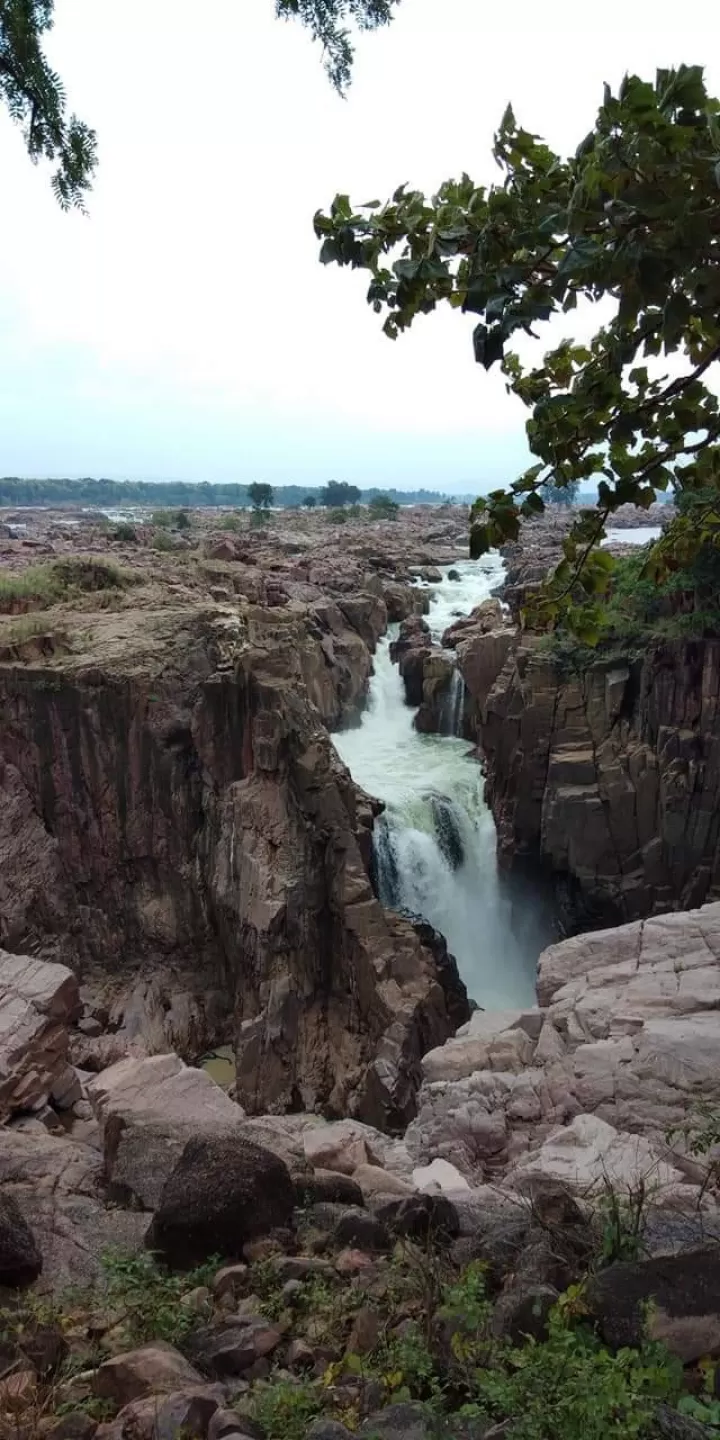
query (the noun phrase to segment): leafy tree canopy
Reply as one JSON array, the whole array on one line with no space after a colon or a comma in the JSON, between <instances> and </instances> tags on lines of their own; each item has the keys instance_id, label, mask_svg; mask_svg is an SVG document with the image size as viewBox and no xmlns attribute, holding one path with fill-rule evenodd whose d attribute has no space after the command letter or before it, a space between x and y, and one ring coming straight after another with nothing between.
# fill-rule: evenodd
<instances>
[{"instance_id":1,"label":"leafy tree canopy","mask_svg":"<svg viewBox=\"0 0 720 1440\"><path fill-rule=\"evenodd\" d=\"M320 500L322 505L329 508L339 508L359 502L361 495L359 488L346 482L331 481L321 491Z\"/></svg>"},{"instance_id":2,"label":"leafy tree canopy","mask_svg":"<svg viewBox=\"0 0 720 1440\"><path fill-rule=\"evenodd\" d=\"M84 195L91 181L96 161L96 139L94 131L73 115L67 116L65 94L61 80L48 64L42 49L42 38L53 25L54 0L0 0L0 97L7 107L11 116L22 128L29 155L34 162L43 158L55 163L52 185L57 200L64 209L82 205Z\"/></svg>"},{"instance_id":3,"label":"leafy tree canopy","mask_svg":"<svg viewBox=\"0 0 720 1440\"><path fill-rule=\"evenodd\" d=\"M303 503L304 507L308 509L312 509L316 507L317 501L315 495L309 494L304 498Z\"/></svg>"},{"instance_id":4,"label":"leafy tree canopy","mask_svg":"<svg viewBox=\"0 0 720 1440\"><path fill-rule=\"evenodd\" d=\"M720 541L720 417L717 397L710 385L720 352L720 103L707 94L701 66L658 71L654 84L628 75L616 95L607 87L593 128L567 160L519 124L508 106L493 145L502 179L488 188L477 187L468 176L446 182L431 199L402 185L389 203L354 207L344 194L314 220L324 262L366 268L372 277L367 297L391 339L442 304L479 316L473 335L474 357L485 369L500 365L510 389L531 412L525 430L536 463L509 486L475 501L471 538L474 555L518 535L520 519L543 513L543 486L559 489L597 476L598 506L579 517L565 543L564 557L539 604L544 623L564 622L590 640L602 616L601 601L610 587L614 560L599 547L609 515L627 501L649 507L657 491L706 492L710 499L682 515L649 554L646 574L659 579L688 562L703 545ZM602 322L587 345L560 338L539 363L510 349L516 336L538 337L549 320L561 321L581 303L605 302Z\"/></svg>"},{"instance_id":5,"label":"leafy tree canopy","mask_svg":"<svg viewBox=\"0 0 720 1440\"><path fill-rule=\"evenodd\" d=\"M270 509L274 502L273 488L271 484L262 482L254 482L247 487L247 493L254 509Z\"/></svg>"},{"instance_id":6,"label":"leafy tree canopy","mask_svg":"<svg viewBox=\"0 0 720 1440\"><path fill-rule=\"evenodd\" d=\"M347 21L364 30L372 30L389 23L395 8L401 0L276 0L277 16L299 19L323 48L325 69L333 85L341 94L345 93L350 80L354 52Z\"/></svg>"}]
</instances>

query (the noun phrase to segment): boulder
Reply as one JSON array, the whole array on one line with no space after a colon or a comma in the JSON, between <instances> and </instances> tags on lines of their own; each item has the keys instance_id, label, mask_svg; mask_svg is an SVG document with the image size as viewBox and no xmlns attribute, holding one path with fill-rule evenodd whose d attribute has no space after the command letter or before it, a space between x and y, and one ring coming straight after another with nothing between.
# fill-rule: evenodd
<instances>
[{"instance_id":1,"label":"boulder","mask_svg":"<svg viewBox=\"0 0 720 1440\"><path fill-rule=\"evenodd\" d=\"M605 1342L614 1349L637 1345L645 1334L661 1342L686 1365L694 1364L704 1356L720 1357L720 1249L709 1247L695 1252L612 1265L592 1278L587 1291L587 1304Z\"/></svg>"},{"instance_id":2,"label":"boulder","mask_svg":"<svg viewBox=\"0 0 720 1440\"><path fill-rule=\"evenodd\" d=\"M47 1101L55 1084L66 1074L69 1039L68 1027L80 1014L82 1009L78 981L72 972L64 966L0 950L0 1123L13 1114L38 1108Z\"/></svg>"},{"instance_id":3,"label":"boulder","mask_svg":"<svg viewBox=\"0 0 720 1440\"><path fill-rule=\"evenodd\" d=\"M247 1241L269 1233L273 1228L291 1224L295 1200L295 1189L287 1168L278 1157L242 1138L230 1135L190 1139L165 1186L146 1238L146 1246L158 1252L169 1264L178 1268L191 1268L215 1253L238 1259Z\"/></svg>"},{"instance_id":4,"label":"boulder","mask_svg":"<svg viewBox=\"0 0 720 1440\"><path fill-rule=\"evenodd\" d=\"M102 1129L106 1181L117 1198L133 1201L148 1211L157 1207L165 1184L176 1165L189 1138L196 1134L237 1132L243 1122L243 1112L204 1071L186 1066L175 1053L141 1058L125 1058L102 1072L88 1084L88 1097Z\"/></svg>"},{"instance_id":5,"label":"boulder","mask_svg":"<svg viewBox=\"0 0 720 1440\"><path fill-rule=\"evenodd\" d=\"M339 1247L356 1247L366 1252L388 1252L392 1247L390 1232L380 1219L362 1209L347 1209L338 1221L333 1234L333 1241Z\"/></svg>"},{"instance_id":6,"label":"boulder","mask_svg":"<svg viewBox=\"0 0 720 1440\"><path fill-rule=\"evenodd\" d=\"M388 1200L377 1207L375 1213L393 1235L409 1238L424 1243L430 1240L436 1243L444 1243L457 1237L460 1231L459 1219L455 1208L446 1196L422 1193L406 1198Z\"/></svg>"},{"instance_id":7,"label":"boulder","mask_svg":"<svg viewBox=\"0 0 720 1440\"><path fill-rule=\"evenodd\" d=\"M109 1400L120 1407L148 1396L176 1392L182 1389L202 1387L204 1383L201 1376L178 1350L165 1342L157 1341L132 1351L112 1357L101 1364L95 1373L93 1385L95 1393L99 1398Z\"/></svg>"},{"instance_id":8,"label":"boulder","mask_svg":"<svg viewBox=\"0 0 720 1440\"><path fill-rule=\"evenodd\" d=\"M187 1354L203 1373L213 1378L224 1379L241 1375L257 1362L275 1351L282 1340L282 1331L258 1316L235 1316L220 1325L209 1325L198 1330L186 1337L184 1348Z\"/></svg>"},{"instance_id":9,"label":"boulder","mask_svg":"<svg viewBox=\"0 0 720 1440\"><path fill-rule=\"evenodd\" d=\"M0 1285L15 1288L27 1286L35 1281L42 1271L43 1259L33 1233L14 1197L6 1191L0 1193Z\"/></svg>"},{"instance_id":10,"label":"boulder","mask_svg":"<svg viewBox=\"0 0 720 1440\"><path fill-rule=\"evenodd\" d=\"M297 1203L302 1207L324 1202L330 1202L361 1207L364 1203L363 1191L357 1180L341 1173L320 1169L296 1180Z\"/></svg>"}]
</instances>

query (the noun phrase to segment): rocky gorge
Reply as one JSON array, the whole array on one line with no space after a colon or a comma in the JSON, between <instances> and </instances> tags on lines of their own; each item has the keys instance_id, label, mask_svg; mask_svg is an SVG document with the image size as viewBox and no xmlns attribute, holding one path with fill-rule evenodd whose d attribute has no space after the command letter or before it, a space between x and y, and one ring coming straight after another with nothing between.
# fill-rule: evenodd
<instances>
[{"instance_id":1,"label":"rocky gorge","mask_svg":"<svg viewBox=\"0 0 720 1440\"><path fill-rule=\"evenodd\" d=\"M468 614L436 594L461 595L466 554L461 518L451 507L372 525L295 516L226 532L200 518L160 550L142 521L132 542L80 522L80 537L50 518L2 540L13 613L0 627L0 1285L54 1297L87 1286L47 1364L28 1338L44 1325L21 1309L25 1339L8 1338L0 1381L0 1421L11 1434L106 1440L261 1439L487 1440L522 1433L508 1397L478 1404L462 1357L513 1374L512 1349L529 1333L552 1348L554 1307L569 1284L582 1283L588 1312L609 1349L642 1342L641 1307L656 1302L652 1334L679 1361L691 1393L698 1362L717 1349L715 1137L695 1143L718 1103L720 905L715 902L714 771L716 662L711 644L607 661L571 676L515 623L513 588L537 582L521 571ZM537 1002L500 1004L473 972L470 1002L442 925L383 899L377 858L387 796L360 787L355 760L378 733L364 724L380 685L401 685L410 703L398 742L431 771L438 731L463 776L481 776L467 742L479 746L502 868L531 861L557 884L575 928L614 923L549 945L538 958ZM434 770L427 791L451 874L471 876L478 853L439 803ZM659 1379L647 1405L658 1435L706 1434L673 1411L682 1386ZM632 1257L618 1240L597 1272L593 1258L607 1245L607 1197L638 1220ZM502 898L493 867L492 891L481 890L462 934L489 945L489 896ZM233 1047L235 1081L227 1094L198 1062L216 1046ZM508 1000L510 941L501 907L489 955ZM133 1288L135 1274L158 1300L150 1319ZM108 1248L138 1269L108 1271ZM696 1263L704 1270L705 1288L682 1281ZM547 937L533 919L534 939L533 962Z\"/></svg>"}]
</instances>

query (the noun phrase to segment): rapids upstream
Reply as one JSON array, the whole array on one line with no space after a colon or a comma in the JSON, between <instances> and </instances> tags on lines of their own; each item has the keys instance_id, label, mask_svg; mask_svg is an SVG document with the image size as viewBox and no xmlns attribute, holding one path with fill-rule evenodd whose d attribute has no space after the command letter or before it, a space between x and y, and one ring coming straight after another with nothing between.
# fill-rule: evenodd
<instances>
[{"instance_id":1,"label":"rapids upstream","mask_svg":"<svg viewBox=\"0 0 720 1440\"><path fill-rule=\"evenodd\" d=\"M459 738L464 692L460 678L449 696L447 735L422 735L413 726L415 711L405 703L404 686L397 667L389 659L389 645L397 627L378 646L367 706L357 726L332 735L337 750L358 784L387 805L376 825L374 839L378 894L384 905L422 917L443 934L471 997L483 1008L492 1009L535 1004L535 965L541 949L553 939L552 929L534 894L510 887L497 870L494 819L483 798L484 777L467 741ZM499 556L490 555L477 562L461 562L444 570L442 583L427 587L434 591L427 620L436 641L455 617L469 613L502 581L503 565ZM446 578L449 568L459 575L458 581Z\"/></svg>"}]
</instances>

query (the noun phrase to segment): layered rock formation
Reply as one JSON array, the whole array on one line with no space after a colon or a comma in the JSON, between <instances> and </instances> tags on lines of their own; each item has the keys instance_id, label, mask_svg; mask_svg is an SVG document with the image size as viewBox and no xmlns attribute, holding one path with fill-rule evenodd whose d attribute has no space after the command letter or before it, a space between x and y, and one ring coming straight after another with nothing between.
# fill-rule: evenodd
<instances>
[{"instance_id":1,"label":"layered rock formation","mask_svg":"<svg viewBox=\"0 0 720 1440\"><path fill-rule=\"evenodd\" d=\"M708 1157L690 1154L686 1134L702 1128L704 1114L720 1106L720 903L685 914L673 914L565 941L542 953L538 974L539 1008L521 1012L477 1012L456 1037L424 1058L425 1083L418 1116L407 1132L406 1143L417 1164L441 1156L456 1165L475 1186L492 1181L504 1191L529 1193L535 1185L560 1181L581 1194L610 1183L623 1193L642 1182L656 1205L695 1207L698 1187L707 1175Z\"/></svg>"},{"instance_id":2,"label":"layered rock formation","mask_svg":"<svg viewBox=\"0 0 720 1440\"><path fill-rule=\"evenodd\" d=\"M568 880L567 907L570 924L621 922L664 910L689 907L720 895L720 642L679 640L651 646L643 657L602 657L578 674L566 670L540 639L528 636L509 657L487 699L481 737L487 764L487 794L497 824L499 856L507 866L528 857Z\"/></svg>"},{"instance_id":3,"label":"layered rock formation","mask_svg":"<svg viewBox=\"0 0 720 1440\"><path fill-rule=\"evenodd\" d=\"M93 615L70 653L33 665L0 667L0 869L3 879L0 937L6 946L66 962L88 975L110 974L119 988L128 988L138 972L170 971L172 987L192 997L193 1041L237 1037L238 1097L249 1110L324 1109L336 1114L359 1113L382 1125L402 1125L412 1114L422 1051L449 1035L465 1001L453 966L439 966L412 926L380 909L367 876L373 807L356 789L333 751L325 726L357 702L371 663L368 643L385 624L384 604L371 595L345 606L358 630L341 627L334 603L266 610L230 605L141 608ZM348 668L338 661L338 642L356 654ZM224 1034L212 1029L224 1008Z\"/></svg>"}]
</instances>

